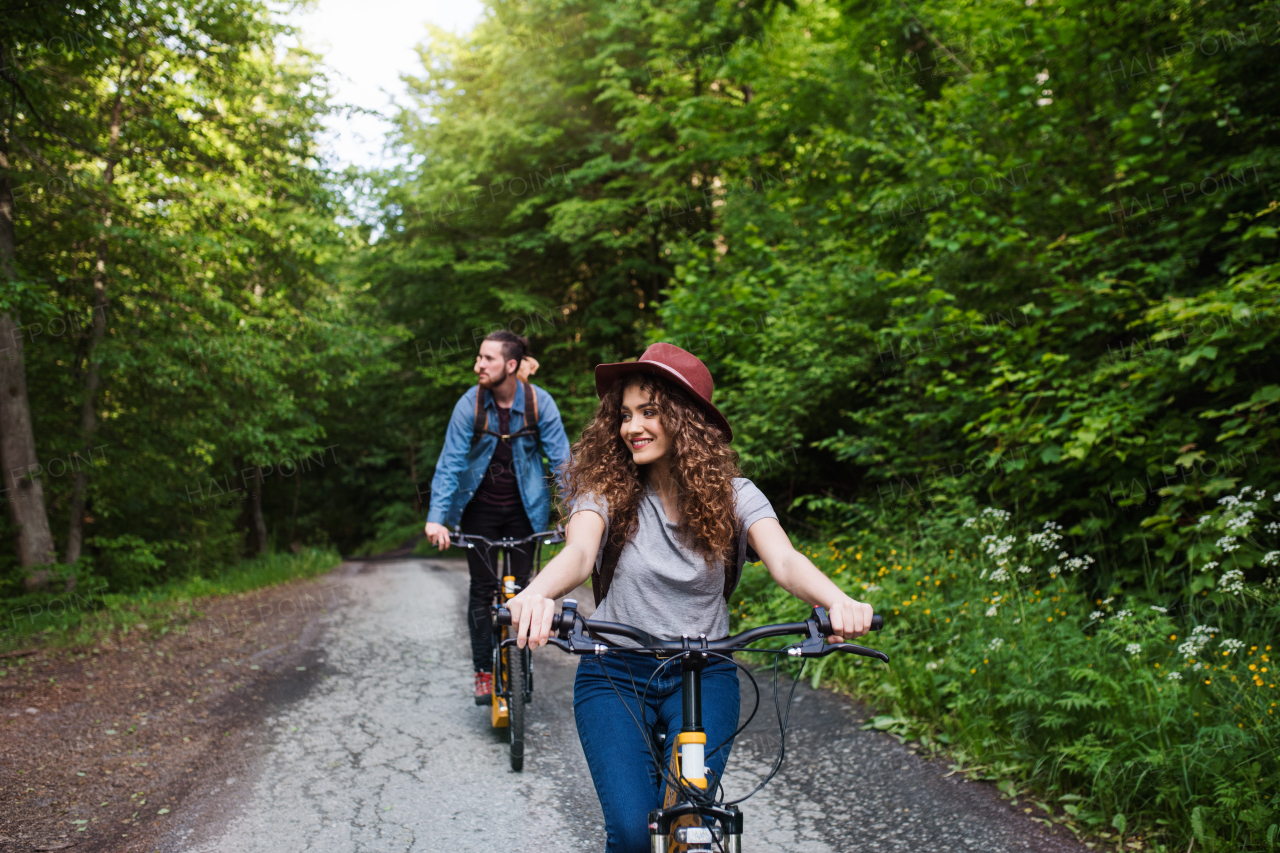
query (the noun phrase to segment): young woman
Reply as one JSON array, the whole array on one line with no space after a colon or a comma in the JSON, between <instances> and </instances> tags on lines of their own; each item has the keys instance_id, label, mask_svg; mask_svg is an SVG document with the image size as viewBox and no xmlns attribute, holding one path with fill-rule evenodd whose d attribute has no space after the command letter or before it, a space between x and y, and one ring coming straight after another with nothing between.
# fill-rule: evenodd
<instances>
[{"instance_id":1,"label":"young woman","mask_svg":"<svg viewBox=\"0 0 1280 853\"><path fill-rule=\"evenodd\" d=\"M722 638L730 633L726 594L746 560L762 559L776 583L808 603L827 607L838 638L854 638L869 631L873 608L850 598L792 546L767 499L749 480L738 477L729 424L712 402L713 384L709 371L697 357L670 344L654 344L637 362L598 365L595 373L600 405L571 454L565 500L569 513L565 547L526 589L509 602L520 645L543 646L549 637L555 599L582 584L603 561L609 544L617 560L606 594L593 618L632 625L660 638L677 639L683 635ZM605 816L609 853L648 853L648 811L660 807L663 786L636 720L667 730L669 751L682 724L679 668L668 667L652 684L643 710L639 694L659 663L651 658L612 652L581 658L574 688L574 710L581 741ZM739 696L737 669L721 660L703 670L703 725L711 745L730 739L738 724ZM723 775L731 743L706 758L706 766L718 778Z\"/></svg>"}]
</instances>

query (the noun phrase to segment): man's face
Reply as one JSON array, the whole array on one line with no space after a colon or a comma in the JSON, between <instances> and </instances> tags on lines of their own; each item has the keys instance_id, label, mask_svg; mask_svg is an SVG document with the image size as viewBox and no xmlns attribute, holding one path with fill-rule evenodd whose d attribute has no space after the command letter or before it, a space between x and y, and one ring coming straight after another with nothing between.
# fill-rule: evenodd
<instances>
[{"instance_id":1,"label":"man's face","mask_svg":"<svg viewBox=\"0 0 1280 853\"><path fill-rule=\"evenodd\" d=\"M500 385L506 380L509 373L515 372L517 362L513 359L508 361L504 358L503 345L496 341L483 341L476 359L474 370L478 378L480 386L486 389L491 389Z\"/></svg>"}]
</instances>

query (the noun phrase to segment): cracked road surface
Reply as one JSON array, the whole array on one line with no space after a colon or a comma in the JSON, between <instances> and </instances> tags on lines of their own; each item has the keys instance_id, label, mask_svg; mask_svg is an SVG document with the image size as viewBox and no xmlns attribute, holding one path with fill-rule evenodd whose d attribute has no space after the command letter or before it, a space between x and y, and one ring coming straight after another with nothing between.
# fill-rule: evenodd
<instances>
[{"instance_id":1,"label":"cracked road surface","mask_svg":"<svg viewBox=\"0 0 1280 853\"><path fill-rule=\"evenodd\" d=\"M215 853L467 851L598 851L603 849L603 821L577 737L571 705L575 660L553 648L535 654L535 698L527 716L527 748L524 773L510 771L504 734L490 729L487 710L470 703L471 671L465 616L467 577L462 560L407 560L368 564L348 580L350 605L335 614L309 668L308 690L277 703L237 779L209 785L161 844L161 849ZM885 735L859 730L860 709L844 697L805 686L798 688L788 735L787 763L769 786L745 804L744 850L819 853L851 851L1084 851L1083 847L1047 833L999 800L988 786L949 779ZM735 748L724 783L728 794L739 797L766 775L776 750L777 730L767 685L762 681L762 710ZM755 695L744 682L744 710Z\"/></svg>"}]
</instances>

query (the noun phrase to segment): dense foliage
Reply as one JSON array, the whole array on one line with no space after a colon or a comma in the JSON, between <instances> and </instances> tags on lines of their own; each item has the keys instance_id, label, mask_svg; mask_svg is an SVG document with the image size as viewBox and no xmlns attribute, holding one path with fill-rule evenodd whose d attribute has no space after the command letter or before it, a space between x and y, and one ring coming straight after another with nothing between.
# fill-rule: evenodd
<instances>
[{"instance_id":1,"label":"dense foliage","mask_svg":"<svg viewBox=\"0 0 1280 853\"><path fill-rule=\"evenodd\" d=\"M573 435L595 403L589 368L669 339L709 362L744 465L798 531L833 542L856 534L863 553L911 550L913 567L857 576L891 602L928 572L940 607L966 626L953 641L904 604L894 674L885 683L832 673L894 706L890 717L1071 805L1081 827L1157 834L1157 844L1265 850L1277 821L1274 723L1258 723L1240 666L1277 634L1276 567L1256 490L1280 482L1276 167L1280 26L1274 5L1246 2L1027 0L973 2L492 0L473 33L428 37L391 141L403 164L382 174L329 174L315 160L318 123L331 107L322 70L262 3L174 0L152 4L43 4L3 22L4 186L14 196L11 258L0 230L0 319L19 328L39 465L17 474L42 484L60 572L128 590L215 570L240 556L305 544L388 545L418 528L449 410L468 384L476 341L494 327L528 334ZM1050 578L1046 561L994 583L973 518L999 521L1020 549L1049 521L1064 550L1093 561ZM1157 674L1218 654L1231 669L1206 685ZM3 593L15 596L34 571L8 558ZM750 619L776 613L785 603L753 598ZM1014 604L1046 622L1013 624Z\"/></svg>"},{"instance_id":2,"label":"dense foliage","mask_svg":"<svg viewBox=\"0 0 1280 853\"><path fill-rule=\"evenodd\" d=\"M833 680L881 708L869 725L915 741L927 752L943 752L970 776L1000 781L1002 790L1052 812L1069 828L1126 843L1150 842L1157 850L1185 849L1191 838L1206 850L1267 850L1275 842L1280 778L1280 705L1276 661L1280 651L1280 585L1248 586L1243 572L1260 562L1280 564L1280 505L1272 494L1246 486L1197 524L1194 552L1228 535L1223 582L1188 599L1152 598L1149 586L1088 600L1092 554L1070 552L1060 525L1050 521L1031 529L1014 524L1008 511L987 507L967 518L936 511L914 525L902 519L851 528L807 552L848 593L874 601L886 616L886 629L871 642L891 655L890 667L846 657L825 658L810 673L815 684ZM804 617L805 606L776 586L761 567L748 572L733 604L741 627ZM1206 563L1196 579L1212 579L1216 565Z\"/></svg>"},{"instance_id":3,"label":"dense foliage","mask_svg":"<svg viewBox=\"0 0 1280 853\"><path fill-rule=\"evenodd\" d=\"M264 4L187 3L104 4L83 15L51 4L17 21L30 29L5 39L7 190L12 192L16 237L3 305L17 320L38 453L35 467L5 473L42 479L57 554L75 558L78 524L89 544L73 575L97 570L116 588L125 590L225 564L245 551L264 553L263 493L278 544L319 536L323 502L298 503L303 480L342 453L328 437L327 419L349 410L360 375L376 365L381 347L354 292L334 276L334 263L354 246L335 220L341 208L317 163L314 137L328 97L314 57L276 47L284 32ZM22 581L16 568L5 579L11 590Z\"/></svg>"}]
</instances>

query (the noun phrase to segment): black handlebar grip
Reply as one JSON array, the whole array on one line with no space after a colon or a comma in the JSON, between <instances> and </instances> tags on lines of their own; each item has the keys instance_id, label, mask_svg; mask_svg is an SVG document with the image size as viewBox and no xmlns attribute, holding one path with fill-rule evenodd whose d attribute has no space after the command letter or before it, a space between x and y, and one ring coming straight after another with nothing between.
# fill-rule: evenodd
<instances>
[{"instance_id":1,"label":"black handlebar grip","mask_svg":"<svg viewBox=\"0 0 1280 853\"><path fill-rule=\"evenodd\" d=\"M497 625L512 626L512 615L509 609L502 607L498 607L495 614L495 621ZM559 631L562 619L561 614L557 612L553 614L551 626L551 631Z\"/></svg>"},{"instance_id":2,"label":"black handlebar grip","mask_svg":"<svg viewBox=\"0 0 1280 853\"><path fill-rule=\"evenodd\" d=\"M817 620L819 633L825 636L831 635L833 630L829 615L825 609L821 607L815 607L814 612L814 616ZM883 616L879 614L873 614L870 630L875 631L881 630L883 626Z\"/></svg>"}]
</instances>

